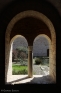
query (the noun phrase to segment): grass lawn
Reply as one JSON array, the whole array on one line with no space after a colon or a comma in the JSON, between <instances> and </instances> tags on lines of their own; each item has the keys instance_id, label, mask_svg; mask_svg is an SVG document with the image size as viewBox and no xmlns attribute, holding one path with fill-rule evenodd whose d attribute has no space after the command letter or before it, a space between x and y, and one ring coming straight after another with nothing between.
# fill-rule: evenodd
<instances>
[{"instance_id":1,"label":"grass lawn","mask_svg":"<svg viewBox=\"0 0 61 93\"><path fill-rule=\"evenodd\" d=\"M13 75L26 74L28 73L28 69L27 71L28 67L26 66L17 65L13 64L12 67L12 73Z\"/></svg>"}]
</instances>

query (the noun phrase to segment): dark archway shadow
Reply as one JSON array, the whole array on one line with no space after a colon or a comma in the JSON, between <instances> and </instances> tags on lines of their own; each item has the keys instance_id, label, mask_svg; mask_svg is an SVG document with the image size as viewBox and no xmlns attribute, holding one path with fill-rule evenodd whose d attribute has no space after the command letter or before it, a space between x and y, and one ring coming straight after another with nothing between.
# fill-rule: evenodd
<instances>
[{"instance_id":1,"label":"dark archway shadow","mask_svg":"<svg viewBox=\"0 0 61 93\"><path fill-rule=\"evenodd\" d=\"M29 82L26 84L57 84L52 80L51 76L47 75L48 76L36 77L35 77Z\"/></svg>"}]
</instances>

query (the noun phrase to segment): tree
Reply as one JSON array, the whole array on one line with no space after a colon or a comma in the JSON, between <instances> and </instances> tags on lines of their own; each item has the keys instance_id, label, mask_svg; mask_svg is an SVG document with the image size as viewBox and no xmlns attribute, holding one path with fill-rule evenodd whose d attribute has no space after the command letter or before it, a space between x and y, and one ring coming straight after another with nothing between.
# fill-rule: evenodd
<instances>
[{"instance_id":1,"label":"tree","mask_svg":"<svg viewBox=\"0 0 61 93\"><path fill-rule=\"evenodd\" d=\"M17 55L17 59L20 59L23 63L24 59L26 59L28 55L28 51L26 47L20 47L16 48L16 51L18 51Z\"/></svg>"}]
</instances>

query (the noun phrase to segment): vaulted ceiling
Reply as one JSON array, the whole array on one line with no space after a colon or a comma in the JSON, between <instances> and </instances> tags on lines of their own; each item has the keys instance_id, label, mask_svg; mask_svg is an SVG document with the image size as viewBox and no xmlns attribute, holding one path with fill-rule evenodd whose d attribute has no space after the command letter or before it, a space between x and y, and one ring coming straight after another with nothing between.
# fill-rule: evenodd
<instances>
[{"instance_id":1,"label":"vaulted ceiling","mask_svg":"<svg viewBox=\"0 0 61 93\"><path fill-rule=\"evenodd\" d=\"M11 37L10 35L11 40L15 35L22 35L26 37L28 41L33 42L34 39L37 35L42 34L46 34L50 39L51 37L51 35L49 30L45 23L40 20L37 19L32 17L27 17L25 18L24 18L18 21L14 26L11 32Z\"/></svg>"}]
</instances>

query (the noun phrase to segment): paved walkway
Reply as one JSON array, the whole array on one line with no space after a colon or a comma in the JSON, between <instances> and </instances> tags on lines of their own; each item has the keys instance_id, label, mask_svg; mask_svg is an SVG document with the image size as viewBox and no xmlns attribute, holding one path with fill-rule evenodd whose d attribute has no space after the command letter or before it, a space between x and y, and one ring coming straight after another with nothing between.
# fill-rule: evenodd
<instances>
[{"instance_id":1,"label":"paved walkway","mask_svg":"<svg viewBox=\"0 0 61 93\"><path fill-rule=\"evenodd\" d=\"M9 83L8 81L8 84L13 84L11 85L18 84L54 84L54 82L53 82L51 77L48 75L45 76L41 75L34 75L32 76L34 77L30 78L26 75L12 75L10 79L11 79Z\"/></svg>"},{"instance_id":2,"label":"paved walkway","mask_svg":"<svg viewBox=\"0 0 61 93\"><path fill-rule=\"evenodd\" d=\"M33 65L33 74L38 75L48 75L49 73L49 67L47 66L35 65Z\"/></svg>"},{"instance_id":3,"label":"paved walkway","mask_svg":"<svg viewBox=\"0 0 61 93\"><path fill-rule=\"evenodd\" d=\"M55 83L51 80L53 79L49 76L49 67L44 65L45 66L39 65L33 65L33 77L31 78L28 77L28 75L12 75L9 77L7 82L14 85L15 84L48 84Z\"/></svg>"},{"instance_id":4,"label":"paved walkway","mask_svg":"<svg viewBox=\"0 0 61 93\"><path fill-rule=\"evenodd\" d=\"M49 84L53 83L52 79L49 75L49 67L47 66L33 65L33 72L37 75L33 75L33 77L31 78L28 77L28 75L11 75L8 80L8 84L9 83L14 85L15 84Z\"/></svg>"}]
</instances>

